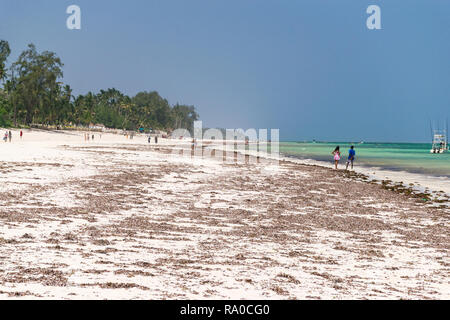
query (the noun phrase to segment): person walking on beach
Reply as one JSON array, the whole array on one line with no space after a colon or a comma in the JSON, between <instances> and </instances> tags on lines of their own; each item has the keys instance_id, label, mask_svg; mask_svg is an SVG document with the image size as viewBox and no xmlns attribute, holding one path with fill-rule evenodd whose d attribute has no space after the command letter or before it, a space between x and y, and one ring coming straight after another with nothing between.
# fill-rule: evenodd
<instances>
[{"instance_id":1,"label":"person walking on beach","mask_svg":"<svg viewBox=\"0 0 450 320\"><path fill-rule=\"evenodd\" d=\"M20 134L20 139L22 139L23 135L23 131L21 129Z\"/></svg>"},{"instance_id":2,"label":"person walking on beach","mask_svg":"<svg viewBox=\"0 0 450 320\"><path fill-rule=\"evenodd\" d=\"M354 149L354 146L350 146L352 147L349 150L349 154L346 166L346 170L348 170L349 165L351 164L351 168L353 171L353 166L355 158L356 153Z\"/></svg>"},{"instance_id":3,"label":"person walking on beach","mask_svg":"<svg viewBox=\"0 0 450 320\"><path fill-rule=\"evenodd\" d=\"M334 155L335 167L336 171L338 169L338 165L340 160L340 148L338 145L335 150L332 153L332 155Z\"/></svg>"},{"instance_id":4,"label":"person walking on beach","mask_svg":"<svg viewBox=\"0 0 450 320\"><path fill-rule=\"evenodd\" d=\"M9 142L11 142L12 138L12 133L13 132L9 131L8 138L9 138Z\"/></svg>"},{"instance_id":5,"label":"person walking on beach","mask_svg":"<svg viewBox=\"0 0 450 320\"><path fill-rule=\"evenodd\" d=\"M8 132L6 131L3 138L4 142L6 143L8 139Z\"/></svg>"}]
</instances>

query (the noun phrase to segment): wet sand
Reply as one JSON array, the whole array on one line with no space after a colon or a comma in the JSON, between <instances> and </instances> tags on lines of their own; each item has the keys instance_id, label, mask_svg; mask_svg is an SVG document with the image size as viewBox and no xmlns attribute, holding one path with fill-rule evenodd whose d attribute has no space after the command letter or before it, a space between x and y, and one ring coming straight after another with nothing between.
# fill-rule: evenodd
<instances>
[{"instance_id":1,"label":"wet sand","mask_svg":"<svg viewBox=\"0 0 450 320\"><path fill-rule=\"evenodd\" d=\"M382 184L368 183L364 176L281 160L278 166L268 163L224 163L218 159L176 155L172 150L180 146L178 142L163 139L160 146L148 145L146 137L137 136L132 141L120 136L104 134L93 141L85 142L81 133L25 132L23 142L13 137L13 143L0 144L0 222L0 298L116 299L450 299L449 218L450 209Z\"/></svg>"}]
</instances>

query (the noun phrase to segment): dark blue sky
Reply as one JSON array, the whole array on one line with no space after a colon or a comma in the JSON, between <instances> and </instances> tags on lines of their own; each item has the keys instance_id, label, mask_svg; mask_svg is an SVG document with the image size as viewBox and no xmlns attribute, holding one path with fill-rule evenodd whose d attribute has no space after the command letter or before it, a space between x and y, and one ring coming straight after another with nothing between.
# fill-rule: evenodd
<instances>
[{"instance_id":1,"label":"dark blue sky","mask_svg":"<svg viewBox=\"0 0 450 320\"><path fill-rule=\"evenodd\" d=\"M407 141L429 141L429 119L450 115L450 1L446 0L304 0L131 0L127 1L77 0L0 0L0 38L10 41L13 52L10 62L32 41L39 49L55 51L64 61L64 81L73 86L75 94L113 87L131 95L143 90L156 90L172 104L179 102L196 106L206 127L279 128L282 140L322 139L327 140ZM82 31L71 31L66 28L66 8L72 4L80 5L82 12ZM366 8L372 4L380 5L382 14L382 30L367 30L366 25Z\"/></svg>"}]
</instances>

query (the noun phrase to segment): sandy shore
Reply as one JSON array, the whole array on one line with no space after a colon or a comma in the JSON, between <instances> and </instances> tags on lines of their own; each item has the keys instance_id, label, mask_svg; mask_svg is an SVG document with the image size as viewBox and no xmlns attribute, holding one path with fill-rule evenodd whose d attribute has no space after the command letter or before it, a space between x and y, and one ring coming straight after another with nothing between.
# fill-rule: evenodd
<instances>
[{"instance_id":1,"label":"sandy shore","mask_svg":"<svg viewBox=\"0 0 450 320\"><path fill-rule=\"evenodd\" d=\"M353 171L367 176L371 180L384 181L390 181L395 184L401 184L414 190L420 192L426 192L433 196L438 198L442 195L446 198L450 198L450 187L449 178L441 176L434 176L403 171L397 171L381 168L361 166L357 164ZM322 166L328 168L333 168L333 164L332 161L328 162L318 161L307 159L309 160L301 160L293 158L286 158L286 159L297 163ZM345 162L341 162L340 169L345 169Z\"/></svg>"},{"instance_id":2,"label":"sandy shore","mask_svg":"<svg viewBox=\"0 0 450 320\"><path fill-rule=\"evenodd\" d=\"M416 196L391 190L385 186L365 181L364 177L322 167L283 161L278 166L267 164L225 164L218 159L173 155L176 141L162 140L160 146L148 145L146 138L138 136L131 140L111 134L96 135L94 141L85 142L82 133L26 132L22 141L14 131L12 143L0 143L0 244L0 298L115 299L270 299L450 299L449 208L424 201Z\"/></svg>"}]
</instances>

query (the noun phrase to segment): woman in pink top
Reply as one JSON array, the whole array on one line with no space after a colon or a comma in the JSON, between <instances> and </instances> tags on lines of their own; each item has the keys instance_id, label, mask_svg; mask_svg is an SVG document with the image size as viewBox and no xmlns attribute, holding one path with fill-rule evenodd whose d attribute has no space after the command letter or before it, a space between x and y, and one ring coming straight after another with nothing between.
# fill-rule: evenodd
<instances>
[{"instance_id":1,"label":"woman in pink top","mask_svg":"<svg viewBox=\"0 0 450 320\"><path fill-rule=\"evenodd\" d=\"M340 160L340 148L338 145L335 150L331 153L334 155L335 167L336 171L338 169L338 165Z\"/></svg>"}]
</instances>

